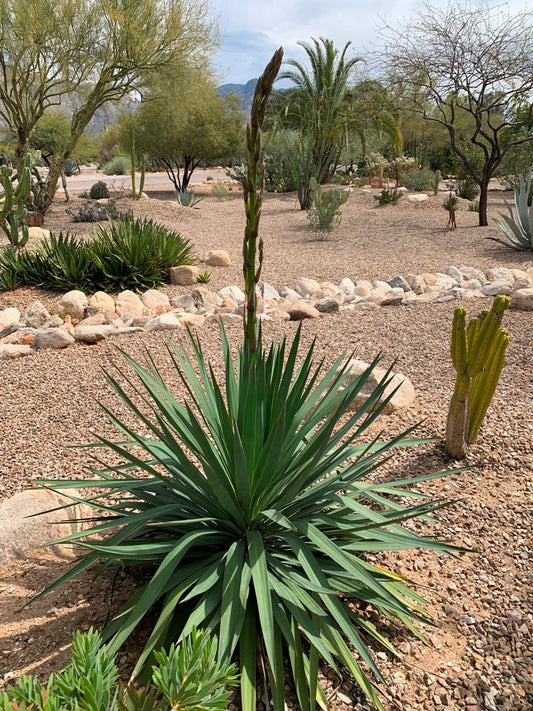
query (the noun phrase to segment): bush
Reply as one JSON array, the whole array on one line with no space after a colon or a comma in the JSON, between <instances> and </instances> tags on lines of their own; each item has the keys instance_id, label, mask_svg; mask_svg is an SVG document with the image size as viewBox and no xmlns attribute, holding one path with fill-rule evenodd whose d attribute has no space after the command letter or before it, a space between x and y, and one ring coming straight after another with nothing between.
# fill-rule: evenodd
<instances>
[{"instance_id":1,"label":"bush","mask_svg":"<svg viewBox=\"0 0 533 711\"><path fill-rule=\"evenodd\" d=\"M514 189L514 213L512 207L506 200L505 202L509 215L500 214L501 219L494 219L504 234L505 239L495 238L490 238L519 251L533 251L533 207L529 203L529 196L532 190L533 176L530 168L527 173L521 176L519 183Z\"/></svg>"},{"instance_id":2,"label":"bush","mask_svg":"<svg viewBox=\"0 0 533 711\"><path fill-rule=\"evenodd\" d=\"M109 198L109 191L105 182L101 181L97 181L99 182L93 184L90 190L89 195L91 199L105 199Z\"/></svg>"},{"instance_id":3,"label":"bush","mask_svg":"<svg viewBox=\"0 0 533 711\"><path fill-rule=\"evenodd\" d=\"M374 195L374 199L378 201L380 206L391 204L396 204L403 194L395 189L393 190L383 189L378 195Z\"/></svg>"},{"instance_id":4,"label":"bush","mask_svg":"<svg viewBox=\"0 0 533 711\"><path fill-rule=\"evenodd\" d=\"M434 172L428 169L412 169L407 171L402 175L402 179L404 186L413 191L425 191L433 189L435 178Z\"/></svg>"},{"instance_id":5,"label":"bush","mask_svg":"<svg viewBox=\"0 0 533 711\"><path fill-rule=\"evenodd\" d=\"M454 212L458 210L459 206L459 202L457 197L452 196L451 201L452 208ZM444 199L443 204L444 209L449 210L450 206L450 198L448 197Z\"/></svg>"},{"instance_id":6,"label":"bush","mask_svg":"<svg viewBox=\"0 0 533 711\"><path fill-rule=\"evenodd\" d=\"M476 198L480 191L479 187L471 177L467 176L466 178L462 179L456 181L456 187L458 195L462 198L471 201Z\"/></svg>"},{"instance_id":7,"label":"bush","mask_svg":"<svg viewBox=\"0 0 533 711\"><path fill-rule=\"evenodd\" d=\"M265 185L266 191L280 193L294 191L298 188L301 170L301 157L299 151L297 136L288 131L278 131L270 140L264 152L265 170L266 176Z\"/></svg>"},{"instance_id":8,"label":"bush","mask_svg":"<svg viewBox=\"0 0 533 711\"><path fill-rule=\"evenodd\" d=\"M70 217L71 221L76 223L81 222L94 222L105 221L109 219L118 219L120 215L116 207L115 202L111 201L108 204L104 205L92 202L81 203L76 211L71 208L67 208L66 212Z\"/></svg>"},{"instance_id":9,"label":"bush","mask_svg":"<svg viewBox=\"0 0 533 711\"><path fill-rule=\"evenodd\" d=\"M103 166L102 171L105 175L125 175L129 174L131 167L130 160L126 158L121 156L117 156Z\"/></svg>"},{"instance_id":10,"label":"bush","mask_svg":"<svg viewBox=\"0 0 533 711\"><path fill-rule=\"evenodd\" d=\"M125 289L142 290L152 288L168 280L168 272L172 266L191 264L195 261L189 241L184 239L177 233L149 219L136 219L129 215L115 222L111 221L109 227L100 226L94 234L91 249L98 267L100 288L116 291Z\"/></svg>"},{"instance_id":11,"label":"bush","mask_svg":"<svg viewBox=\"0 0 533 711\"><path fill-rule=\"evenodd\" d=\"M213 182L212 188L212 192L213 196L217 198L220 202L224 198L228 196L229 192L229 188L221 182Z\"/></svg>"},{"instance_id":12,"label":"bush","mask_svg":"<svg viewBox=\"0 0 533 711\"><path fill-rule=\"evenodd\" d=\"M33 285L56 291L67 291L71 289L115 291L126 289L143 290L152 288L168 280L170 267L195 263L190 243L178 234L152 221L135 219L131 216L124 216L115 222L111 221L109 228L102 227L88 240L80 240L68 234L51 235L34 250L17 253L11 250L4 250L0 262L0 275L5 274L0 283L17 278L21 284Z\"/></svg>"},{"instance_id":13,"label":"bush","mask_svg":"<svg viewBox=\"0 0 533 711\"><path fill-rule=\"evenodd\" d=\"M321 235L322 239L340 223L341 217L340 206L346 202L348 198L348 193L337 189L331 189L324 191L313 177L310 184L311 190L311 203L307 212L307 216L317 236Z\"/></svg>"},{"instance_id":14,"label":"bush","mask_svg":"<svg viewBox=\"0 0 533 711\"><path fill-rule=\"evenodd\" d=\"M203 632L194 632L188 640L178 647L172 645L168 653L163 651L154 653L156 665L152 667L150 688L139 688L131 683L127 685L120 681L114 655L107 645L103 644L101 636L91 628L87 634L76 633L73 639L71 661L64 671L51 675L45 687L35 676L24 676L15 684L8 686L4 692L0 692L0 711L22 711L26 709L41 711L80 709L87 711L125 711L129 709L140 711L170 711L178 708L182 711L221 711L226 708L231 693L227 687L236 685L236 670L234 666L216 659L217 643Z\"/></svg>"}]
</instances>

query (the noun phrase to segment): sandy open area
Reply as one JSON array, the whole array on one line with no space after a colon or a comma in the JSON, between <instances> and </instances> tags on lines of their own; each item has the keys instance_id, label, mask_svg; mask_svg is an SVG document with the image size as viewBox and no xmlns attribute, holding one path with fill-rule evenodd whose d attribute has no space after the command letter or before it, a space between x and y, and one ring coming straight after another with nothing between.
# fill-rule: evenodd
<instances>
[{"instance_id":1,"label":"sandy open area","mask_svg":"<svg viewBox=\"0 0 533 711\"><path fill-rule=\"evenodd\" d=\"M403 630L386 630L405 657L400 662L375 649L390 686L385 692L387 711L432 711L440 708L473 711L524 711L533 708L533 582L531 559L533 444L533 312L508 311L503 321L511 336L506 365L478 442L465 463L474 467L428 483L423 490L454 502L438 514L439 522L427 530L474 551L454 558L423 552L397 552L383 557L384 562L416 583L437 626L427 629L428 647ZM378 207L373 195L356 188L343 208L342 223L326 241L316 241L294 195L266 195L260 231L266 244L263 279L279 289L301 277L338 282L343 278L388 279L399 274L445 271L448 266L532 268L533 254L516 252L486 238L498 234L498 227L477 228L477 217L462 200L455 231L447 231L442 194L418 205L403 199L396 206ZM107 385L100 369L119 359L117 345L140 359L145 346L154 352L164 371L175 380L164 351L165 333L128 335L93 346L77 346L61 351L40 351L31 357L0 363L0 497L7 497L41 477L84 477L88 451L70 446L93 440L93 432L113 434L97 401L116 411L122 407ZM421 305L384 307L373 311L348 311L304 322L302 336L306 347L316 337L316 356L330 364L345 350L368 362L380 351L385 366L397 360L396 369L408 376L416 387L416 405L381 419L382 437L389 437L420 421L418 435L438 438L435 443L396 453L383 471L412 475L452 468L441 445L455 375L448 352L454 302ZM0 572L0 684L27 670L44 676L65 664L73 631L102 624L129 584L120 579L111 604L112 581L109 575L93 580L89 574L23 610L24 603L66 569L64 560L38 554L35 558L4 567ZM198 254L215 247L229 250L233 264L228 268L211 269L210 289L242 283L240 256L244 223L242 197L237 188L219 202L205 185L204 198L195 209L180 207L168 191L155 191L133 206L136 214L155 218L189 238ZM332 709L368 709L348 679L331 677ZM24 307L38 298L49 306L58 296L31 288L0 295L0 307ZM64 202L55 201L44 226L87 234L93 225L69 223ZM221 368L218 328L210 324L201 331L202 345L219 372ZM294 334L296 326L292 322L265 323L265 340ZM491 191L489 211L492 218L503 210L503 194ZM466 304L470 316L491 304L489 299ZM119 659L125 669L136 652L131 644ZM239 343L242 329L235 325L227 328L232 342ZM168 293L189 292L191 287L163 287ZM120 210L132 205L124 196L116 202Z\"/></svg>"}]
</instances>

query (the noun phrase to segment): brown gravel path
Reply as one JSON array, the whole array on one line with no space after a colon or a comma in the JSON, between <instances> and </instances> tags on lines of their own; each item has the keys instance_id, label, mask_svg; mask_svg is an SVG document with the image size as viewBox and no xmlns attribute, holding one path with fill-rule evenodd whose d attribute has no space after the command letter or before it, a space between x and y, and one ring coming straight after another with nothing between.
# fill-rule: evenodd
<instances>
[{"instance_id":1,"label":"brown gravel path","mask_svg":"<svg viewBox=\"0 0 533 711\"><path fill-rule=\"evenodd\" d=\"M419 584L438 626L428 631L429 647L424 647L414 637L387 631L406 657L402 663L378 654L391 686L387 691L387 710L430 711L441 708L474 711L524 711L533 708L533 608L531 562L531 517L533 458L533 344L531 339L533 313L507 312L504 321L511 337L506 366L479 440L467 461L475 468L431 483L425 489L457 501L439 516L438 534L477 551L454 559L423 553L400 552L386 557L387 563ZM417 206L402 201L395 207L377 208L372 196L356 190L344 207L342 224L326 242L315 242L293 196L266 196L262 225L266 257L263 278L278 288L302 276L339 282L343 277L387 279L397 274L443 271L451 264L479 267L504 266L524 269L533 266L532 255L516 253L485 238L497 234L497 226L481 229L475 226L477 215L462 208L457 216L458 230L446 232L447 213L442 209L442 196ZM78 346L59 352L40 351L30 358L0 364L0 496L9 496L35 477L82 477L87 462L85 451L68 447L91 440L92 432L111 433L96 401L121 409L103 381L101 369L118 357L114 343L86 347ZM386 307L370 312L351 311L305 323L302 336L306 345L317 336L317 355L330 363L344 350L355 350L357 357L368 360L381 351L385 366L398 358L398 367L415 385L418 400L412 408L381 419L385 437L423 420L418 434L442 438L454 373L447 353L454 303L401 307ZM102 622L108 611L111 581L86 577L21 612L21 608L31 595L59 574L64 563L45 557L2 569L0 579L0 682L29 669L44 674L64 663L73 630ZM212 289L241 282L239 257L244 220L240 194L234 191L220 203L208 195L194 211L166 201L163 191L134 207L138 214L153 216L190 238L199 254L209 248L228 248L234 263L229 269L212 269ZM387 467L397 473L420 473L450 468L439 443L395 455ZM114 342L139 358L145 345L157 354L164 370L170 371L164 357L164 336L156 333L121 337ZM367 709L347 680L332 679L332 709ZM0 307L24 305L39 297L47 303L57 298L31 289L0 295ZM202 332L202 344L219 370L221 366L217 328L207 326ZM64 215L64 203L56 203L46 223L54 230L73 228ZM266 339L294 333L294 323L265 324ZM489 211L494 217L503 206L501 193L491 193ZM232 341L240 341L241 328L228 328ZM474 313L477 305L467 304L468 313ZM127 666L128 649L121 660Z\"/></svg>"}]
</instances>

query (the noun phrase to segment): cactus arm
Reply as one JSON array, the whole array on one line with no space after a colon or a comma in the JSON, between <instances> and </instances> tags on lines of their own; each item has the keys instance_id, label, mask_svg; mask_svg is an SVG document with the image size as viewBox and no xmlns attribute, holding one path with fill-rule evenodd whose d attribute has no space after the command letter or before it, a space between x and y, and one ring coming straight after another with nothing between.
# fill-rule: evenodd
<instances>
[{"instance_id":1,"label":"cactus arm","mask_svg":"<svg viewBox=\"0 0 533 711\"><path fill-rule=\"evenodd\" d=\"M465 326L466 314L464 307L457 307L454 312L454 316L452 329L451 348L451 352L452 364L458 373L464 373L466 368L468 355L468 349L467 334Z\"/></svg>"},{"instance_id":2,"label":"cactus arm","mask_svg":"<svg viewBox=\"0 0 533 711\"><path fill-rule=\"evenodd\" d=\"M472 345L472 351L469 355L469 362L467 368L468 375L472 377L478 374L485 366L490 354L490 346L499 330L504 311L509 307L509 297L501 296L496 296L491 309L483 319Z\"/></svg>"},{"instance_id":3,"label":"cactus arm","mask_svg":"<svg viewBox=\"0 0 533 711\"><path fill-rule=\"evenodd\" d=\"M454 459L459 459L464 457L466 453L466 444L465 435L467 423L468 408L467 404L471 383L471 378L465 373L458 373L448 413L446 429L446 442L445 446L447 454Z\"/></svg>"},{"instance_id":4,"label":"cactus arm","mask_svg":"<svg viewBox=\"0 0 533 711\"><path fill-rule=\"evenodd\" d=\"M472 385L468 421L467 443L472 444L476 441L479 431L497 386L504 365L506 352L509 341L509 334L501 329L497 336L495 346L492 351L491 356L486 369L477 376Z\"/></svg>"}]
</instances>

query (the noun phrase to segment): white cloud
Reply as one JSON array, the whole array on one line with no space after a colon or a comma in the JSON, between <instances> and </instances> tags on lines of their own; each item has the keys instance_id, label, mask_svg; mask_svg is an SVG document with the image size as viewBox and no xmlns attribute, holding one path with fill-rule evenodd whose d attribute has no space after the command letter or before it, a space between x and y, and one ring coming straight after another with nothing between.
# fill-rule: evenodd
<instances>
[{"instance_id":1,"label":"white cloud","mask_svg":"<svg viewBox=\"0 0 533 711\"><path fill-rule=\"evenodd\" d=\"M298 41L309 41L311 37L324 37L332 40L340 50L350 40L355 55L364 57L380 42L378 30L384 19L392 26L402 24L425 6L424 0L376 0L372 3L361 0L268 0L247 0L246 4L233 0L212 0L214 11L218 19L221 35L221 47L215 59L216 68L225 82L243 83L259 75L277 47L284 46L286 58L305 59L305 53L297 46ZM511 0L509 6L511 13L525 9L522 0ZM432 0L431 7L445 7L448 0ZM494 2L482 2L486 5L494 5Z\"/></svg>"}]
</instances>

